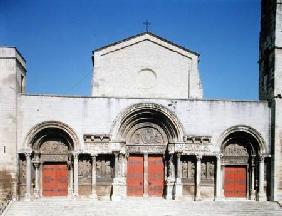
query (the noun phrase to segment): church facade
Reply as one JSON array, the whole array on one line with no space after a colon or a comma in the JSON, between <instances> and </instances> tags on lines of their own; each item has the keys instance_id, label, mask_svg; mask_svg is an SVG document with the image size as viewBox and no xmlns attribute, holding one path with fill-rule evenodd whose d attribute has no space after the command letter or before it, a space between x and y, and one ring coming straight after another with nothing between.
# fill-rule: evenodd
<instances>
[{"instance_id":1,"label":"church facade","mask_svg":"<svg viewBox=\"0 0 282 216\"><path fill-rule=\"evenodd\" d=\"M203 91L198 68L199 54L149 32L142 33L93 51L93 68L92 95L88 97L44 95L35 95L25 94L25 60L15 47L0 47L1 87L0 91L1 105L0 147L1 189L2 193L12 193L16 198L32 200L42 197L55 197L60 196L68 198L87 197L93 199L105 199L118 200L133 197L163 197L167 199L208 200L226 199L265 200L282 200L282 143L281 138L282 130L281 119L282 107L280 86L282 69L282 32L282 8L280 0L262 1L262 11L260 45L260 101L243 101L209 100L203 99Z\"/></svg>"}]
</instances>

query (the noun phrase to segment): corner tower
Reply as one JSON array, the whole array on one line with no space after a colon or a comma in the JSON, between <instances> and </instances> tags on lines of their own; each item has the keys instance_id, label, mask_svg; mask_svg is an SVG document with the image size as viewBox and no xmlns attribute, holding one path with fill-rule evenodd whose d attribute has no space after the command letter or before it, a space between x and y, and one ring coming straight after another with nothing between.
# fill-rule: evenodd
<instances>
[{"instance_id":1,"label":"corner tower","mask_svg":"<svg viewBox=\"0 0 282 216\"><path fill-rule=\"evenodd\" d=\"M26 72L25 65L25 61L16 48L12 47L0 47L0 116L1 121L0 128L0 192L1 196L5 196L10 193L16 196L17 170L17 105L17 101L18 95L25 92L25 78Z\"/></svg>"},{"instance_id":2,"label":"corner tower","mask_svg":"<svg viewBox=\"0 0 282 216\"><path fill-rule=\"evenodd\" d=\"M262 100L267 100L270 102L272 114L271 127L272 165L273 163L272 172L272 192L273 196L272 199L282 201L282 98L282 33L282 0L261 0L261 24L260 41L259 48L260 46L259 63L260 76L259 83L259 98Z\"/></svg>"}]
</instances>

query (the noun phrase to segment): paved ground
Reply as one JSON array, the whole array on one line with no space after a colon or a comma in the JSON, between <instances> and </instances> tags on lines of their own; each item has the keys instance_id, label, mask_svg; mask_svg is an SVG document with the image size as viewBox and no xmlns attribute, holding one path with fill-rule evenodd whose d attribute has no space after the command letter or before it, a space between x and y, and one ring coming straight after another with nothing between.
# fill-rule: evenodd
<instances>
[{"instance_id":1,"label":"paved ground","mask_svg":"<svg viewBox=\"0 0 282 216\"><path fill-rule=\"evenodd\" d=\"M282 208L277 203L271 202L239 201L218 201L214 202L210 201L201 201L197 202L189 201L171 201L155 199L142 199L118 201L104 201L82 200L43 199L32 201L33 202L20 201L12 203L9 208L2 216L82 216L159 216L180 216L190 215L194 216L201 215L206 215L210 216L217 215L222 215L226 216L237 215L247 216L248 215L263 216L276 215L282 216Z\"/></svg>"}]
</instances>

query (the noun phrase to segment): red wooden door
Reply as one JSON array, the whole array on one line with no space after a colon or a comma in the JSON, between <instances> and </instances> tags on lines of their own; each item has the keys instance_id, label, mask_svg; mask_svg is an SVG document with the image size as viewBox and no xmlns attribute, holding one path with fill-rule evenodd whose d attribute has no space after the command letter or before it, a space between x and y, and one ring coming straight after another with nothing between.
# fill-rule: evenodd
<instances>
[{"instance_id":1,"label":"red wooden door","mask_svg":"<svg viewBox=\"0 0 282 216\"><path fill-rule=\"evenodd\" d=\"M148 190L148 194L151 196L161 196L163 195L164 185L164 167L163 160L162 156L149 156L148 159L148 183L149 187Z\"/></svg>"},{"instance_id":2,"label":"red wooden door","mask_svg":"<svg viewBox=\"0 0 282 216\"><path fill-rule=\"evenodd\" d=\"M127 195L130 196L143 196L144 186L144 167L143 156L130 156L128 157L127 168Z\"/></svg>"},{"instance_id":3,"label":"red wooden door","mask_svg":"<svg viewBox=\"0 0 282 216\"><path fill-rule=\"evenodd\" d=\"M246 197L247 187L247 178L246 167L244 166L226 166L224 170L224 193L225 197Z\"/></svg>"},{"instance_id":4,"label":"red wooden door","mask_svg":"<svg viewBox=\"0 0 282 216\"><path fill-rule=\"evenodd\" d=\"M47 165L43 165L43 171L42 180L43 192L42 190L43 196L66 196L68 193L68 172L67 165L57 164L49 164Z\"/></svg>"}]
</instances>

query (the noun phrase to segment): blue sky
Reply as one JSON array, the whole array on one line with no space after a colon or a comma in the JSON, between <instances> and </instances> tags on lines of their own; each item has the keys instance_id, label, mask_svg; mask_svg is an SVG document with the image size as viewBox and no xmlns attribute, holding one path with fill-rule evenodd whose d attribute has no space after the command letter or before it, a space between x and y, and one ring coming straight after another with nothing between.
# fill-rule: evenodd
<instances>
[{"instance_id":1,"label":"blue sky","mask_svg":"<svg viewBox=\"0 0 282 216\"><path fill-rule=\"evenodd\" d=\"M258 99L258 48L260 21L260 0L254 0L111 0L82 0L78 1L64 0L0 0L0 45L16 46L20 51L27 61L27 93L39 93L73 95L90 95L92 71L91 53L94 49L139 33L144 31L143 22L147 19L152 23L150 30L155 34L188 48L201 54L200 61L200 73L204 90L204 97L210 99Z\"/></svg>"}]
</instances>

